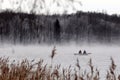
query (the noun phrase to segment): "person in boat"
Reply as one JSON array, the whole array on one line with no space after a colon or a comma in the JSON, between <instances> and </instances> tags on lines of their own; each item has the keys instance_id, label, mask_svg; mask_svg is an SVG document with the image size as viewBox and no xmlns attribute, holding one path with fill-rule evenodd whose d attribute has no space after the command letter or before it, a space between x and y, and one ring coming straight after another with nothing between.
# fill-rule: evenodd
<instances>
[{"instance_id":1,"label":"person in boat","mask_svg":"<svg viewBox=\"0 0 120 80\"><path fill-rule=\"evenodd\" d=\"M85 50L84 49L83 55L86 55L87 54Z\"/></svg>"},{"instance_id":2,"label":"person in boat","mask_svg":"<svg viewBox=\"0 0 120 80\"><path fill-rule=\"evenodd\" d=\"M82 54L81 50L80 49L79 54Z\"/></svg>"}]
</instances>

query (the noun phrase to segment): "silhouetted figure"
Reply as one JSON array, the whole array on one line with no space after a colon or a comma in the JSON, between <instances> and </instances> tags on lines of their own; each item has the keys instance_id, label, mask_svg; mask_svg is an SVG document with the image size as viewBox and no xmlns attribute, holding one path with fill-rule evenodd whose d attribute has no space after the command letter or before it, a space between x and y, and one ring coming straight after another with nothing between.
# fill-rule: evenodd
<instances>
[{"instance_id":1,"label":"silhouetted figure","mask_svg":"<svg viewBox=\"0 0 120 80\"><path fill-rule=\"evenodd\" d=\"M86 55L87 54L85 50L84 50L83 54Z\"/></svg>"},{"instance_id":2,"label":"silhouetted figure","mask_svg":"<svg viewBox=\"0 0 120 80\"><path fill-rule=\"evenodd\" d=\"M60 37L61 27L58 19L57 18L54 24L54 37L55 41L59 42L60 41Z\"/></svg>"},{"instance_id":3,"label":"silhouetted figure","mask_svg":"<svg viewBox=\"0 0 120 80\"><path fill-rule=\"evenodd\" d=\"M81 50L80 49L79 54L82 54Z\"/></svg>"}]
</instances>

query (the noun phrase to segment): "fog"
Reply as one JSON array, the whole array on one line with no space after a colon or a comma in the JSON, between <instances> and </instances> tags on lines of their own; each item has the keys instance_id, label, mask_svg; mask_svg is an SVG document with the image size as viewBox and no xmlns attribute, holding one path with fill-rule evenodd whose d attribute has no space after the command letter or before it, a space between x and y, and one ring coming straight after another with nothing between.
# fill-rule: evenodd
<instances>
[{"instance_id":1,"label":"fog","mask_svg":"<svg viewBox=\"0 0 120 80\"><path fill-rule=\"evenodd\" d=\"M97 67L99 71L100 69L101 74L100 75L104 78L107 70L108 70L111 63L110 58L112 57L114 59L115 63L117 66L117 73L119 73L120 71L120 57L119 59L120 51L120 46L112 45L107 45L107 46L102 44L101 46L100 44L94 45L78 45L74 44L64 45L37 45L13 45L9 44L9 45L2 44L0 47L0 57L9 57L11 61L14 60L19 60L19 61L26 58L30 60L35 59L36 61L42 59L43 59L45 64L51 64L51 57L50 59L51 52L54 46L56 46L56 53L57 53L53 59L53 60L52 64L54 65L61 64L62 67L68 67L69 65L74 66L75 66L76 62L77 57L78 58L80 62L80 65L83 70L88 69L89 69L88 64L88 63L91 57L94 66L96 69ZM74 53L78 53L79 50L83 50L82 51L86 50L87 53L93 53L89 55L79 56L81 55L74 55Z\"/></svg>"}]
</instances>

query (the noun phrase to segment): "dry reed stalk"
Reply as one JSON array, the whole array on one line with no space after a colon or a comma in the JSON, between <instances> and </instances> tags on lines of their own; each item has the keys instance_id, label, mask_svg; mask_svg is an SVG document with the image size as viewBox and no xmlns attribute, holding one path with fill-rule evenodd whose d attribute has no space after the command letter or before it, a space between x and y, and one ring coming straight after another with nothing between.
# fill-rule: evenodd
<instances>
[{"instance_id":1,"label":"dry reed stalk","mask_svg":"<svg viewBox=\"0 0 120 80\"><path fill-rule=\"evenodd\" d=\"M54 47L51 54L51 59L53 59L56 54L56 47L54 45Z\"/></svg>"},{"instance_id":2,"label":"dry reed stalk","mask_svg":"<svg viewBox=\"0 0 120 80\"><path fill-rule=\"evenodd\" d=\"M43 60L38 61L37 63L33 63L34 61L35 60L29 61L26 59L22 60L22 62L17 63L16 64L14 60L10 65L9 60L9 58L0 58L0 80L100 80L100 78L99 74L100 74L98 69L94 69L92 61L92 59L90 59L89 64L91 70L90 72L84 71L84 74L82 71L81 73L79 61L77 58L77 63L76 65L78 69L75 68L73 73L70 65L69 67L65 69L64 67L62 70L62 72L60 71L61 65L52 66L54 67L50 68L46 63L44 66L43 61ZM114 61L111 57L111 65L108 71L106 76L106 80L120 80L120 75L117 76L116 72L115 74L116 66Z\"/></svg>"}]
</instances>

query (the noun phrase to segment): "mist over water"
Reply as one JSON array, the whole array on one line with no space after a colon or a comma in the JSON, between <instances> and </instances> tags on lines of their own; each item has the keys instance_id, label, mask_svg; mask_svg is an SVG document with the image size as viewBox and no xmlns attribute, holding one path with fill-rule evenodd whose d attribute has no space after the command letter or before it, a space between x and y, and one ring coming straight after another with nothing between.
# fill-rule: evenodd
<instances>
[{"instance_id":1,"label":"mist over water","mask_svg":"<svg viewBox=\"0 0 120 80\"><path fill-rule=\"evenodd\" d=\"M63 68L69 68L70 64L73 71L76 66L77 60L78 58L81 68L83 74L85 71L90 72L89 61L91 58L95 70L97 68L100 73L100 80L104 80L111 64L111 59L112 57L115 62L117 66L115 73L120 74L120 42L119 44L120 38L120 16L116 14L112 15L110 15L105 12L106 13L96 12L86 12L78 11L78 10L77 6L81 7L81 1L77 0L58 0L50 0L49 2L45 2L48 0L33 0L32 2L28 0L24 1L25 0L17 1L19 0L11 1L7 1L7 4L5 0L0 0L0 4L1 10L4 6L5 11L0 11L0 57L4 58L9 57L11 63L14 59L16 63L17 62L21 62L24 59L32 60L35 59L35 63L36 62L42 59L44 60L44 64L51 65L55 66L60 64L62 69ZM81 49L82 52L86 51L86 53L92 53L88 55L75 55L73 54L78 54ZM52 61L51 57L52 51L55 47L56 49L56 53ZM6 11L7 7L9 7L8 10L7 9ZM8 4L8 6L5 5ZM36 8L33 7L36 6ZM26 5L29 4L28 6ZM74 14L69 14L72 13ZM39 15L42 14L44 15ZM56 15L51 15L54 14ZM64 15L59 15L62 14ZM62 5L61 2L62 1Z\"/></svg>"},{"instance_id":2,"label":"mist over water","mask_svg":"<svg viewBox=\"0 0 120 80\"><path fill-rule=\"evenodd\" d=\"M53 44L53 45L35 45L5 45L5 44L0 46L0 56L3 57L9 57L11 61L14 60L21 60L26 58L30 60L35 59L37 61L41 59L45 60L44 61L44 63L51 64L51 57L50 59L51 52L54 46L56 46L57 51L55 52L57 53L53 59L53 65L61 64L62 67L67 67L71 65L73 67L74 67L76 63L76 59L79 59L81 68L84 70L89 70L89 68L88 63L91 57L93 64L96 69L97 67L99 71L100 69L100 74L104 79L107 70L108 70L111 63L111 62L110 58L112 57L114 59L115 63L117 66L117 73L119 73L120 71L120 60L119 56L120 52L120 46L116 45L109 45L93 44L95 45L87 44L84 45L76 44L71 43L73 44L57 45ZM78 53L79 49L80 50L83 52L85 49L87 53L92 53L92 54L85 56L74 55L74 53Z\"/></svg>"},{"instance_id":3,"label":"mist over water","mask_svg":"<svg viewBox=\"0 0 120 80\"><path fill-rule=\"evenodd\" d=\"M101 80L104 80L105 76L105 75L111 64L111 59L110 61L111 56L115 61L116 66L117 64L117 73L119 73L120 71L120 61L119 57L120 47L119 40L120 42L120 18L116 15L110 16L106 14L96 13L89 13L79 12L75 14L71 15L65 15L61 16L57 15L50 16L38 15L19 13L18 14L10 12L5 12L1 13L1 22L2 20L0 27L0 57L9 57L11 62L12 62L12 60L18 61L22 61L24 59L32 60L34 59L37 61L41 59L43 59L45 64L52 65L50 64L57 65L61 64L62 69L63 67L67 68L71 65L74 69L78 58L80 62L80 65L83 71L81 72L84 72L84 70L89 71L90 69L89 65L88 64L89 60L92 59L93 64L96 69L97 67L100 72L100 76ZM74 55L74 54L79 52L80 49L83 52L85 49L87 53L93 53L89 55ZM51 54L54 46L56 46L57 51L55 52L57 53L53 59L53 62L51 59ZM7 23L6 21L7 18Z\"/></svg>"}]
</instances>

